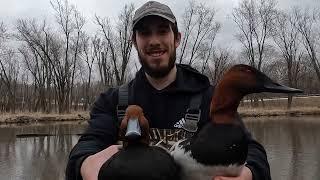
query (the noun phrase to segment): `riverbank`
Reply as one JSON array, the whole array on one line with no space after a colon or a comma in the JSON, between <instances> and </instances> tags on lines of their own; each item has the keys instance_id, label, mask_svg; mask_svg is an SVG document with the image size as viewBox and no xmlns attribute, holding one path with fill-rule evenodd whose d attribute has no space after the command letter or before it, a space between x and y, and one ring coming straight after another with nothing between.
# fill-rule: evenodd
<instances>
[{"instance_id":1,"label":"riverbank","mask_svg":"<svg viewBox=\"0 0 320 180\"><path fill-rule=\"evenodd\" d=\"M319 116L319 122L320 120L320 96L307 96L301 97L293 97L292 108L289 110L286 109L287 102L287 98L264 99L264 107L262 107L262 103L260 101L257 108L252 108L250 102L246 101L242 102L238 110L242 117L263 117L290 116L288 117L297 116ZM86 123L89 118L89 112L80 111L76 111L69 114L60 114L54 113L50 114L40 113L30 113L18 112L14 114L4 113L0 115L0 124L30 124L35 123L58 122L69 122Z\"/></svg>"},{"instance_id":2,"label":"riverbank","mask_svg":"<svg viewBox=\"0 0 320 180\"><path fill-rule=\"evenodd\" d=\"M259 101L258 103L258 107L256 108L252 108L251 105L250 101L243 101L238 109L239 113L244 117L257 117L264 116L262 117L283 116L301 116L305 115L314 116L320 116L320 96L300 96L298 97L293 97L292 105L290 110L287 109L287 99L286 97L280 98L268 99L264 99L264 102Z\"/></svg>"},{"instance_id":3,"label":"riverbank","mask_svg":"<svg viewBox=\"0 0 320 180\"><path fill-rule=\"evenodd\" d=\"M72 112L69 114L62 114L52 113L48 114L42 113L35 112L37 113L28 113L20 112L13 114L9 113L5 113L0 115L0 124L25 124L55 122L78 122L82 123L86 122L89 118L89 112L86 112L83 111L79 112Z\"/></svg>"},{"instance_id":4,"label":"riverbank","mask_svg":"<svg viewBox=\"0 0 320 180\"><path fill-rule=\"evenodd\" d=\"M5 114L1 114L0 119L0 124L29 124L38 123L61 122L69 122L86 123L89 118L89 112L73 112L69 114L55 114L33 113L21 113L11 114L7 113ZM313 107L293 108L289 110L282 108L254 108L240 107L239 112L242 117L268 117L295 116L293 117L300 116L319 116L319 122L320 120L320 107Z\"/></svg>"},{"instance_id":5,"label":"riverbank","mask_svg":"<svg viewBox=\"0 0 320 180\"><path fill-rule=\"evenodd\" d=\"M319 116L320 118L320 107L304 107L300 108L292 108L289 110L282 108L268 108L270 109L264 108L239 108L239 112L242 117L264 117L283 116L295 116L293 117L300 116Z\"/></svg>"}]
</instances>

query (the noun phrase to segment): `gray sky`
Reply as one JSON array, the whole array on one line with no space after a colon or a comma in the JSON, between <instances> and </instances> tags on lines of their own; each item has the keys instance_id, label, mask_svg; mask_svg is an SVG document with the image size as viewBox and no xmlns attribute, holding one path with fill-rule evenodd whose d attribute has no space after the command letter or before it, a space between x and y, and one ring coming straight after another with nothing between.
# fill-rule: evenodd
<instances>
[{"instance_id":1,"label":"gray sky","mask_svg":"<svg viewBox=\"0 0 320 180\"><path fill-rule=\"evenodd\" d=\"M12 26L16 19L19 18L31 17L39 20L45 18L53 21L53 11L50 4L50 0L0 0L0 21L4 21L8 25ZM109 17L113 19L117 18L119 11L123 8L125 4L134 3L136 8L140 6L148 0L69 0L70 3L74 4L81 13L86 17L87 21L86 29L90 32L94 32L98 27L93 23L94 15L96 14L102 17ZM237 31L237 28L230 17L233 8L237 6L240 0L196 0L199 2L205 3L209 6L214 7L217 11L217 20L222 23L222 28L220 32L217 36L217 44L226 47L234 47L240 44L235 40L234 36ZM308 6L312 8L316 7L320 8L320 0L279 0L278 3L279 8L284 9L288 9L294 5L303 7ZM170 6L172 10L178 18L178 23L181 15L188 3L188 0L157 0Z\"/></svg>"}]
</instances>

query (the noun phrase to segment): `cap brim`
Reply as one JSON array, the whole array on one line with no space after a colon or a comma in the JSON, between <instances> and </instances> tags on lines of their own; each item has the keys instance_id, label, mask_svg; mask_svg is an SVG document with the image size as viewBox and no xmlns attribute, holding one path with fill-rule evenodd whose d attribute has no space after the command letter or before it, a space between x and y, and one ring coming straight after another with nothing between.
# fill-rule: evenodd
<instances>
[{"instance_id":1,"label":"cap brim","mask_svg":"<svg viewBox=\"0 0 320 180\"><path fill-rule=\"evenodd\" d=\"M158 16L163 18L173 23L174 23L177 21L174 19L159 13L149 13L147 14L146 14L142 16L135 20L135 21L132 26L132 29L134 29L134 28L139 21L144 18L148 16Z\"/></svg>"}]
</instances>

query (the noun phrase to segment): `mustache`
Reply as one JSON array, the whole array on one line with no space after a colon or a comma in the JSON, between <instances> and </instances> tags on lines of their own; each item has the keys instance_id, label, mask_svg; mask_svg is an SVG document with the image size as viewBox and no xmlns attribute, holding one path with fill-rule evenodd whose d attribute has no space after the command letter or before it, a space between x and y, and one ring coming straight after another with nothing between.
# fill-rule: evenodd
<instances>
[{"instance_id":1,"label":"mustache","mask_svg":"<svg viewBox=\"0 0 320 180\"><path fill-rule=\"evenodd\" d=\"M153 51L165 51L166 49L167 48L163 48L159 46L153 46L146 48L147 53L148 52Z\"/></svg>"}]
</instances>

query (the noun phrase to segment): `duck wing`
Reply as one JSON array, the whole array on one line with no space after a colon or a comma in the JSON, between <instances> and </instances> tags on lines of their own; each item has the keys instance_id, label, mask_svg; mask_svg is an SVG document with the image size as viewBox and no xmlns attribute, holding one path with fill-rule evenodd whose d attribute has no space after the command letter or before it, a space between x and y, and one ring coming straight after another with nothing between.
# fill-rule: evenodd
<instances>
[{"instance_id":1,"label":"duck wing","mask_svg":"<svg viewBox=\"0 0 320 180\"><path fill-rule=\"evenodd\" d=\"M213 125L212 123L208 123L197 135L192 138L179 141L171 148L171 154L175 160L182 168L182 177L187 180L208 179L208 180L217 175L231 176L235 176L239 175L245 163L248 151L248 138L242 126L226 124L220 125Z\"/></svg>"}]
</instances>

